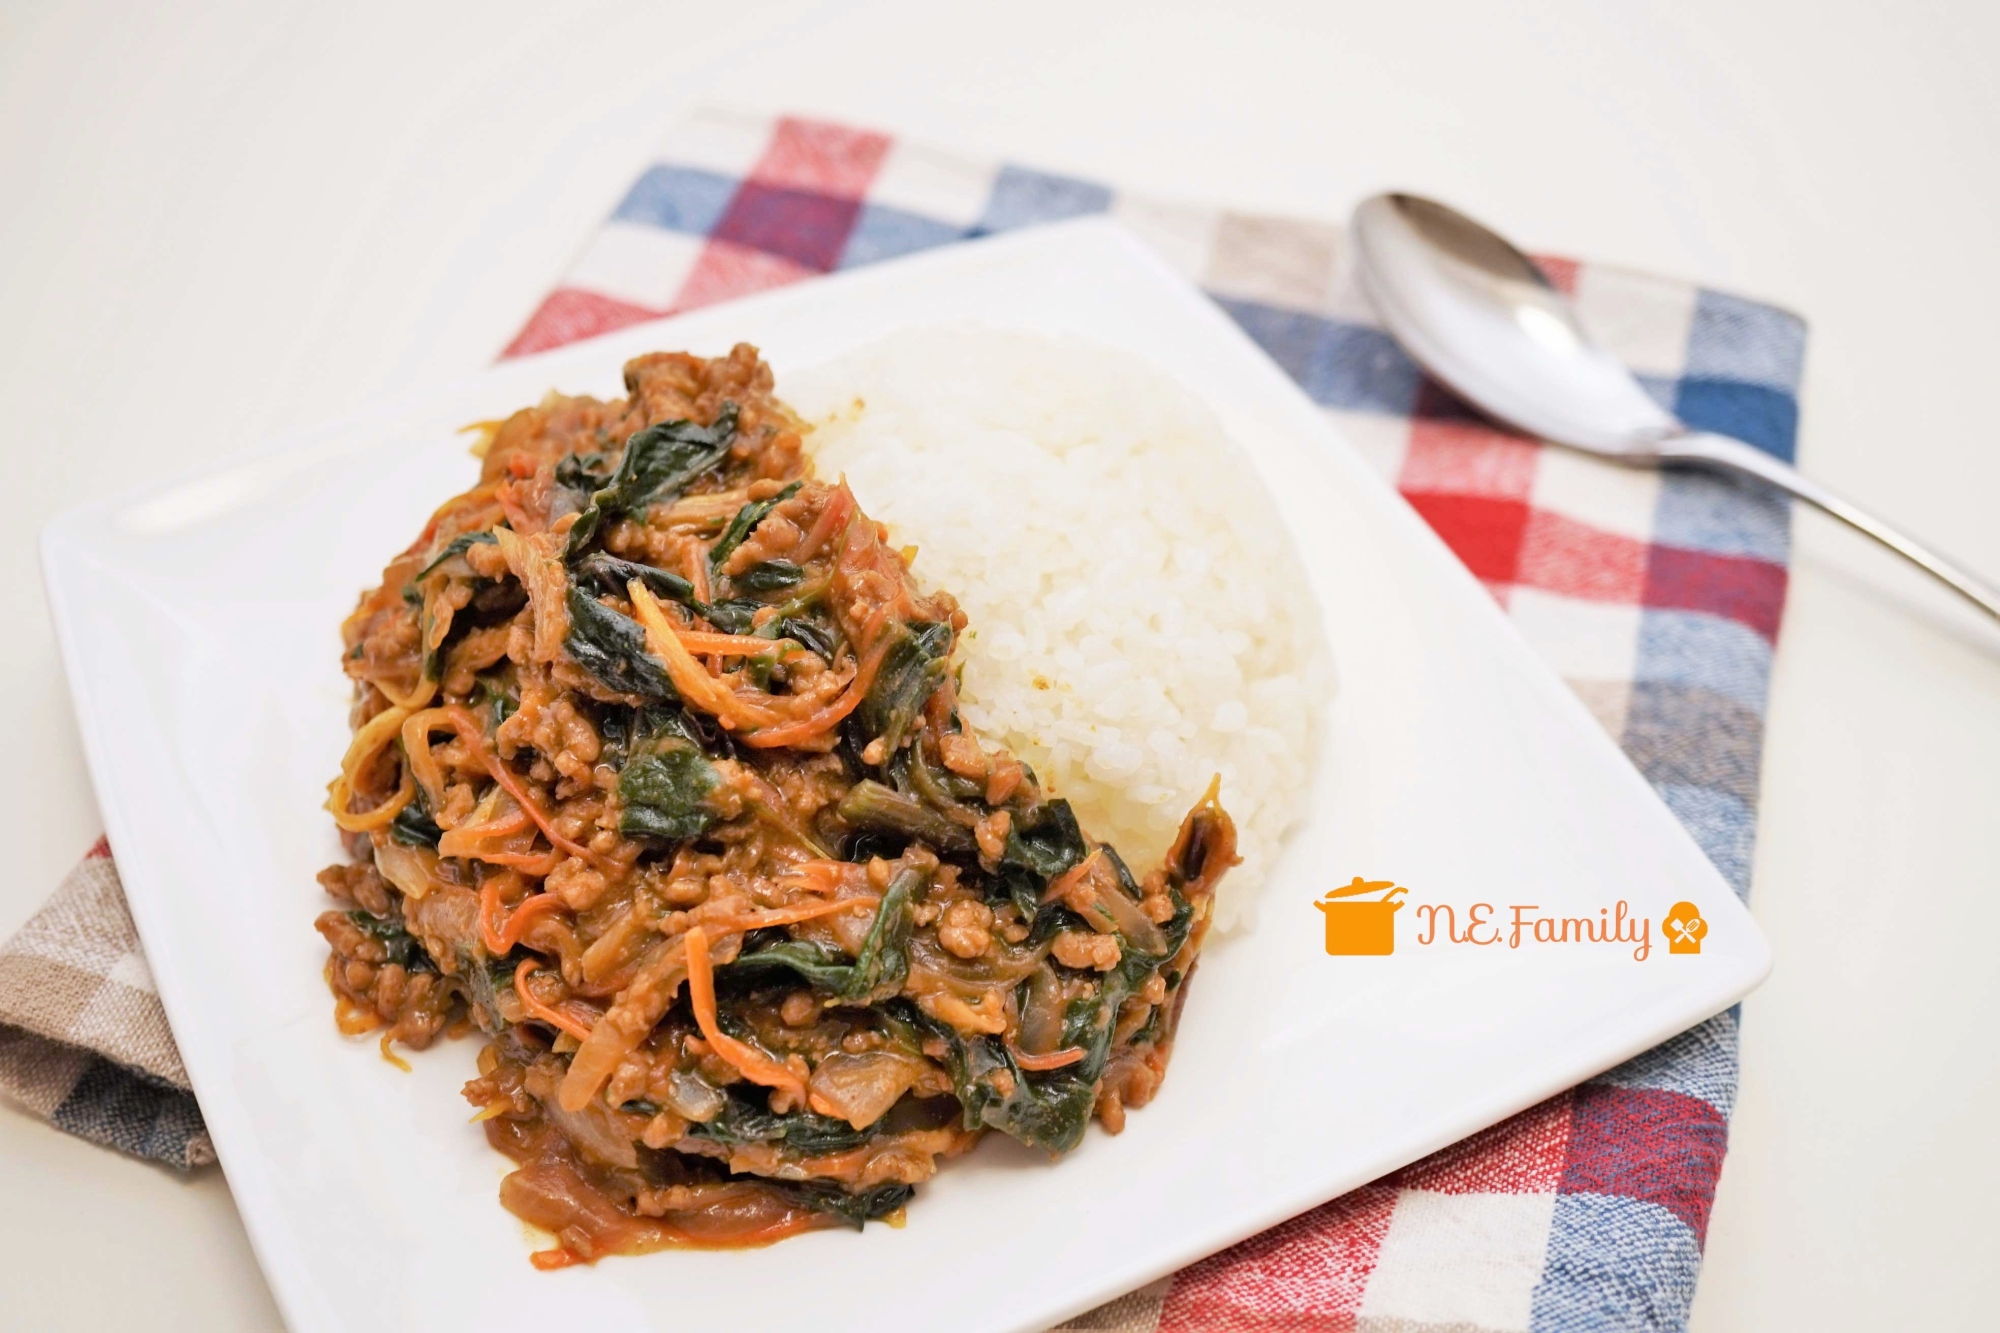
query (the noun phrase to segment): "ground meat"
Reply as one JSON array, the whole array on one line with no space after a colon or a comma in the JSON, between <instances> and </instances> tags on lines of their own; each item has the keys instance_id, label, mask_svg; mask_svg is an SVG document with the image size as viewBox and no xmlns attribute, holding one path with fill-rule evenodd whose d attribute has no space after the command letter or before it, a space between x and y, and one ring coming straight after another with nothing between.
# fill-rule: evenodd
<instances>
[{"instance_id":1,"label":"ground meat","mask_svg":"<svg viewBox=\"0 0 2000 1333\"><path fill-rule=\"evenodd\" d=\"M946 909L938 929L938 941L954 955L968 960L980 957L990 949L992 944L991 926L994 918L992 910L983 903L975 900L960 900Z\"/></svg>"},{"instance_id":2,"label":"ground meat","mask_svg":"<svg viewBox=\"0 0 2000 1333\"><path fill-rule=\"evenodd\" d=\"M962 732L951 732L940 737L938 743L942 762L949 771L966 777L981 780L987 778L989 766L987 758L976 740Z\"/></svg>"},{"instance_id":3,"label":"ground meat","mask_svg":"<svg viewBox=\"0 0 2000 1333\"><path fill-rule=\"evenodd\" d=\"M358 864L330 866L318 873L317 880L329 894L339 900L351 903L377 917L387 916L391 909L388 887L371 859Z\"/></svg>"},{"instance_id":4,"label":"ground meat","mask_svg":"<svg viewBox=\"0 0 2000 1333\"><path fill-rule=\"evenodd\" d=\"M1121 957L1120 943L1115 936L1076 930L1064 930L1055 935L1051 952L1056 961L1072 968L1108 971L1117 966Z\"/></svg>"}]
</instances>

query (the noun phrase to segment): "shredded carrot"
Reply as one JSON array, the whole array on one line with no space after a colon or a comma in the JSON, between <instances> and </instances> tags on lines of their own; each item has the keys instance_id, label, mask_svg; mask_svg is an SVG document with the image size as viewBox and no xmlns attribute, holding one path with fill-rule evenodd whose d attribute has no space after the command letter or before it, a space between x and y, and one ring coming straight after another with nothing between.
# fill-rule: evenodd
<instances>
[{"instance_id":1,"label":"shredded carrot","mask_svg":"<svg viewBox=\"0 0 2000 1333\"><path fill-rule=\"evenodd\" d=\"M805 1084L793 1072L761 1051L722 1032L717 1021L713 976L707 932L699 925L689 929L685 936L690 1004L702 1034L716 1054L733 1066L750 1081L788 1092L796 1105L808 1102Z\"/></svg>"},{"instance_id":2,"label":"shredded carrot","mask_svg":"<svg viewBox=\"0 0 2000 1333\"><path fill-rule=\"evenodd\" d=\"M778 723L769 710L738 697L699 664L687 636L673 626L650 591L639 580L631 580L627 590L652 652L666 663L670 678L686 700L716 717L725 728L743 731L744 742L758 749L794 745L829 731L861 704L887 651L887 640L876 644L844 692L834 703L802 719Z\"/></svg>"},{"instance_id":3,"label":"shredded carrot","mask_svg":"<svg viewBox=\"0 0 2000 1333\"><path fill-rule=\"evenodd\" d=\"M465 820L456 827L444 831L438 845L439 855L484 859L486 849L483 845L493 840L508 838L532 829L532 821L527 812L511 802L507 813L496 815L500 800L508 794L496 784Z\"/></svg>"},{"instance_id":4,"label":"shredded carrot","mask_svg":"<svg viewBox=\"0 0 2000 1333\"><path fill-rule=\"evenodd\" d=\"M582 1041L589 1037L592 1029L575 1017L547 1004L534 995L528 984L528 975L535 970L531 964L524 963L517 967L514 976L514 988L528 1017L547 1024Z\"/></svg>"},{"instance_id":5,"label":"shredded carrot","mask_svg":"<svg viewBox=\"0 0 2000 1333\"><path fill-rule=\"evenodd\" d=\"M543 1271L553 1271L590 1262L565 1246L558 1246L553 1248L534 1252L530 1256L530 1262L537 1269Z\"/></svg>"},{"instance_id":6,"label":"shredded carrot","mask_svg":"<svg viewBox=\"0 0 2000 1333\"><path fill-rule=\"evenodd\" d=\"M488 953L497 957L508 952L508 948L503 945L499 918L502 907L499 897L500 881L498 876L487 880L481 887L479 895L478 930L480 941Z\"/></svg>"},{"instance_id":7,"label":"shredded carrot","mask_svg":"<svg viewBox=\"0 0 2000 1333\"><path fill-rule=\"evenodd\" d=\"M709 922L719 933L745 933L754 930L793 924L853 909L875 907L881 900L871 894L841 900L810 902Z\"/></svg>"},{"instance_id":8,"label":"shredded carrot","mask_svg":"<svg viewBox=\"0 0 2000 1333\"><path fill-rule=\"evenodd\" d=\"M512 917L507 917L500 899L500 877L496 876L480 886L480 943L497 959L510 951L537 921L567 907L561 899L552 893L537 893L514 910Z\"/></svg>"},{"instance_id":9,"label":"shredded carrot","mask_svg":"<svg viewBox=\"0 0 2000 1333\"><path fill-rule=\"evenodd\" d=\"M740 699L712 675L691 654L649 590L636 578L628 583L628 594L643 628L648 648L666 664L670 678L686 701L715 716L726 729L740 729L765 726L775 720L767 710Z\"/></svg>"},{"instance_id":10,"label":"shredded carrot","mask_svg":"<svg viewBox=\"0 0 2000 1333\"><path fill-rule=\"evenodd\" d=\"M796 549L792 557L795 562L802 564L814 554L837 531L844 529L854 510L855 502L843 476L836 489L823 508L816 523Z\"/></svg>"},{"instance_id":11,"label":"shredded carrot","mask_svg":"<svg viewBox=\"0 0 2000 1333\"><path fill-rule=\"evenodd\" d=\"M866 696L886 654L888 643L886 638L871 651L844 692L834 703L803 719L746 733L741 739L753 748L766 748L795 745L829 731L855 709Z\"/></svg>"},{"instance_id":12,"label":"shredded carrot","mask_svg":"<svg viewBox=\"0 0 2000 1333\"><path fill-rule=\"evenodd\" d=\"M501 852L488 850L469 854L474 858L491 865L517 870L527 875L539 878L548 875L568 855L562 849L551 847L538 852L524 853Z\"/></svg>"},{"instance_id":13,"label":"shredded carrot","mask_svg":"<svg viewBox=\"0 0 2000 1333\"><path fill-rule=\"evenodd\" d=\"M588 850L555 830L548 816L530 796L514 773L486 743L483 728L463 705L451 704L443 710L447 718L472 750L475 756L556 847L587 861L596 861Z\"/></svg>"},{"instance_id":14,"label":"shredded carrot","mask_svg":"<svg viewBox=\"0 0 2000 1333\"><path fill-rule=\"evenodd\" d=\"M705 604L712 600L712 596L708 568L708 561L706 552L697 547L691 551L689 580L695 599Z\"/></svg>"},{"instance_id":15,"label":"shredded carrot","mask_svg":"<svg viewBox=\"0 0 2000 1333\"><path fill-rule=\"evenodd\" d=\"M1081 1047L1071 1047L1040 1055L1032 1055L1021 1051L1009 1041L1008 1050L1019 1067L1030 1072L1043 1072L1063 1068L1083 1060L1087 1052Z\"/></svg>"},{"instance_id":16,"label":"shredded carrot","mask_svg":"<svg viewBox=\"0 0 2000 1333\"><path fill-rule=\"evenodd\" d=\"M393 1029L383 1034L379 1044L379 1050L383 1059L405 1073L413 1072L410 1064L392 1051L390 1044L395 1035Z\"/></svg>"},{"instance_id":17,"label":"shredded carrot","mask_svg":"<svg viewBox=\"0 0 2000 1333\"><path fill-rule=\"evenodd\" d=\"M816 859L798 863L780 879L780 883L822 896L834 893L838 888L843 876L842 866L846 863L825 859Z\"/></svg>"},{"instance_id":18,"label":"shredded carrot","mask_svg":"<svg viewBox=\"0 0 2000 1333\"><path fill-rule=\"evenodd\" d=\"M789 654L803 651L796 643L790 640L676 629L675 633L682 643L693 654L707 656L756 656L778 650L785 650Z\"/></svg>"},{"instance_id":19,"label":"shredded carrot","mask_svg":"<svg viewBox=\"0 0 2000 1333\"><path fill-rule=\"evenodd\" d=\"M566 905L558 895L545 891L531 896L516 909L497 933L498 949L488 945L489 951L502 956L523 939L527 930L537 921L552 914L566 909ZM482 938L487 924L482 918Z\"/></svg>"}]
</instances>

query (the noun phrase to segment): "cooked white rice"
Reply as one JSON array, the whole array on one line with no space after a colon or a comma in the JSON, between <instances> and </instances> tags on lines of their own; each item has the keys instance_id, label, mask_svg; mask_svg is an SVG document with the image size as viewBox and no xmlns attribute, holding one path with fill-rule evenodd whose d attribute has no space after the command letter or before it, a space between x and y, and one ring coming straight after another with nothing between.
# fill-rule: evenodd
<instances>
[{"instance_id":1,"label":"cooked white rice","mask_svg":"<svg viewBox=\"0 0 2000 1333\"><path fill-rule=\"evenodd\" d=\"M919 583L951 590L971 618L963 646L963 712L978 730L1014 750L1141 874L1163 854L1184 814L1219 772L1224 804L1238 822L1244 864L1226 879L1216 908L1219 928L1244 919L1285 834L1303 815L1330 677L1315 603L1272 502L1211 413L1167 376L1140 360L1089 344L967 327L904 333L784 383L783 394L816 428L810 440L822 478L845 473L861 505L919 553L914 567Z\"/></svg>"}]
</instances>

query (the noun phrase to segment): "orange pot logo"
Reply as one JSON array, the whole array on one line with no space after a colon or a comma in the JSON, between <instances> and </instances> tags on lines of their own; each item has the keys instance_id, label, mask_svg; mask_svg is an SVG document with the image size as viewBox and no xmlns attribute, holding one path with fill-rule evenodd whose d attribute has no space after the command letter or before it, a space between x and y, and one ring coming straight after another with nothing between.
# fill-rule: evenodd
<instances>
[{"instance_id":1,"label":"orange pot logo","mask_svg":"<svg viewBox=\"0 0 2000 1333\"><path fill-rule=\"evenodd\" d=\"M1708 932L1708 926L1693 902L1681 901L1672 906L1663 925L1663 933L1667 936L1670 954L1700 954L1702 940Z\"/></svg>"},{"instance_id":2,"label":"orange pot logo","mask_svg":"<svg viewBox=\"0 0 2000 1333\"><path fill-rule=\"evenodd\" d=\"M1395 947L1395 914L1403 904L1397 899L1408 891L1390 881L1366 881L1357 875L1350 884L1329 891L1314 904L1325 915L1325 952L1331 956L1392 955ZM1363 896L1379 893L1375 899L1363 901Z\"/></svg>"}]
</instances>

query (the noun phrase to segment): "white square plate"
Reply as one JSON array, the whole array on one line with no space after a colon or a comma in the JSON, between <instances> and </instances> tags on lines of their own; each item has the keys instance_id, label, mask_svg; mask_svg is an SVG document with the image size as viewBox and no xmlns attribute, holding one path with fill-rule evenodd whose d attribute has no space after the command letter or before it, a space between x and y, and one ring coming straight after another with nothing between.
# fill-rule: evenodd
<instances>
[{"instance_id":1,"label":"white square plate","mask_svg":"<svg viewBox=\"0 0 2000 1333\"><path fill-rule=\"evenodd\" d=\"M745 1328L764 1311L821 1331L926 1329L1037 1330L1379 1176L1635 1054L1740 999L1768 970L1767 946L1732 892L1592 719L1520 640L1478 584L1270 361L1212 306L1113 225L1093 220L968 244L619 332L297 437L164 490L90 506L55 521L44 535L46 576L101 807L157 983L262 1266L295 1330L525 1326L541 1315L568 1327ZM920 1190L905 1228L815 1233L759 1251L654 1254L544 1275L525 1262L533 1242L495 1198L506 1163L486 1146L456 1089L471 1074L476 1042L444 1043L402 1074L333 1029L313 874L339 854L321 799L348 737L336 626L435 506L475 476L457 428L561 390L617 395L626 358L657 347L719 353L740 338L763 347L779 377L909 326L968 320L1108 343L1164 366L1217 412L1274 494L1310 573L1341 681L1307 825L1261 890L1257 927L1209 946L1164 1091L1115 1138L1098 1132L1057 1165L994 1137ZM1622 898L1656 924L1683 898L1702 907L1711 926L1700 957L1595 947L1419 948L1406 910L1403 952L1382 958L1327 957L1316 897L1355 876L1398 879L1422 902L1538 904L1546 914L1592 916Z\"/></svg>"}]
</instances>

